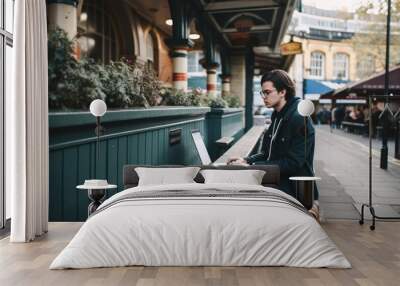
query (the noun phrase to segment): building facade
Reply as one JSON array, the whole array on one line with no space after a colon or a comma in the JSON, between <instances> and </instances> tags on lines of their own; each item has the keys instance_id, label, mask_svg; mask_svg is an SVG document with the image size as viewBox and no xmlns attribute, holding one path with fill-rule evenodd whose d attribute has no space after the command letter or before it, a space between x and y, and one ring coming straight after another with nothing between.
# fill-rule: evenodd
<instances>
[{"instance_id":1,"label":"building facade","mask_svg":"<svg viewBox=\"0 0 400 286\"><path fill-rule=\"evenodd\" d=\"M296 81L296 90L297 96L307 98L313 100L319 100L320 95L331 90L339 88L350 82L358 80L370 75L377 70L376 61L373 56L365 58L358 57L351 40L356 33L364 32L369 23L358 20L355 14L336 11L328 11L305 5L294 13L288 32L287 41L290 35L293 39L302 43L303 53L296 55L294 62L291 67L290 73ZM321 103L327 103L326 99Z\"/></svg>"}]
</instances>

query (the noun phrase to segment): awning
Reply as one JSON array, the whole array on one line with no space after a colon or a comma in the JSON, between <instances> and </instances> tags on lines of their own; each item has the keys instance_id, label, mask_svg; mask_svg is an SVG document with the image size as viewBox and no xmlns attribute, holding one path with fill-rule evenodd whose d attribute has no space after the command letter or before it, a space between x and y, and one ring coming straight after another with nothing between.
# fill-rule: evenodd
<instances>
[{"instance_id":1,"label":"awning","mask_svg":"<svg viewBox=\"0 0 400 286\"><path fill-rule=\"evenodd\" d=\"M353 83L348 84L340 88L333 90L328 91L322 94L322 98L342 99L355 98L365 97L368 95L379 96L384 94L384 80L385 72L383 71L367 78ZM390 69L389 74L389 93L393 93L395 95L400 95L400 64Z\"/></svg>"},{"instance_id":2,"label":"awning","mask_svg":"<svg viewBox=\"0 0 400 286\"><path fill-rule=\"evenodd\" d=\"M344 81L328 81L312 79L305 79L303 82L304 86L304 90L305 98L307 98L313 100L318 100L321 94L323 94L327 93L344 86L348 83Z\"/></svg>"}]
</instances>

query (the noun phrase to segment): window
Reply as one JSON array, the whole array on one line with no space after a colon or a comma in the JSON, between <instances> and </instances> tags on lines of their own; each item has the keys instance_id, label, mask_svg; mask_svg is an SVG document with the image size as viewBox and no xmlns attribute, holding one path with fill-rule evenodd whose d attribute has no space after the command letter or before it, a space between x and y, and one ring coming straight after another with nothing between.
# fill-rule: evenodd
<instances>
[{"instance_id":1,"label":"window","mask_svg":"<svg viewBox=\"0 0 400 286\"><path fill-rule=\"evenodd\" d=\"M5 12L5 30L10 33L12 34L13 32L13 24L14 6L14 0L5 0L4 10Z\"/></svg>"},{"instance_id":2,"label":"window","mask_svg":"<svg viewBox=\"0 0 400 286\"><path fill-rule=\"evenodd\" d=\"M146 39L146 51L147 61L153 63L154 63L154 42L152 34L149 32Z\"/></svg>"},{"instance_id":3,"label":"window","mask_svg":"<svg viewBox=\"0 0 400 286\"><path fill-rule=\"evenodd\" d=\"M191 73L204 73L205 71L201 64L199 62L204 56L203 51L199 51L198 50L194 51L190 51L188 54L188 72Z\"/></svg>"},{"instance_id":4,"label":"window","mask_svg":"<svg viewBox=\"0 0 400 286\"><path fill-rule=\"evenodd\" d=\"M375 58L371 55L366 55L366 56L360 59L357 64L357 72L358 78L362 79L369 76L375 72Z\"/></svg>"},{"instance_id":5,"label":"window","mask_svg":"<svg viewBox=\"0 0 400 286\"><path fill-rule=\"evenodd\" d=\"M335 79L344 80L348 80L349 74L349 58L347 54L343 53L337 53L334 55L333 66L333 76Z\"/></svg>"},{"instance_id":6,"label":"window","mask_svg":"<svg viewBox=\"0 0 400 286\"><path fill-rule=\"evenodd\" d=\"M0 0L0 75L0 98L1 96L0 105L0 228L4 228L6 220L11 217L10 208L10 202L11 194L7 193L4 186L4 174L5 170L4 165L4 156L5 152L4 147L4 138L5 140L4 131L5 127L4 120L4 111L5 113L4 105L5 99L10 96L12 86L10 85L13 65L12 51L13 43L13 34L14 0Z\"/></svg>"},{"instance_id":7,"label":"window","mask_svg":"<svg viewBox=\"0 0 400 286\"><path fill-rule=\"evenodd\" d=\"M78 31L80 35L79 40L82 55L90 57L103 62L103 63L107 63L111 60L117 60L119 56L117 50L117 30L116 25L113 21L113 18L106 4L107 0L84 0L82 10L80 17L78 27Z\"/></svg>"},{"instance_id":8,"label":"window","mask_svg":"<svg viewBox=\"0 0 400 286\"><path fill-rule=\"evenodd\" d=\"M218 49L215 53L215 60L218 64L219 63L217 70L217 74L221 74L222 67L221 60L221 55L219 50ZM217 77L217 79L220 79L220 77Z\"/></svg>"},{"instance_id":9,"label":"window","mask_svg":"<svg viewBox=\"0 0 400 286\"><path fill-rule=\"evenodd\" d=\"M325 75L324 73L325 65L325 55L321 52L317 51L311 53L310 72L310 76L314 78L323 79Z\"/></svg>"},{"instance_id":10,"label":"window","mask_svg":"<svg viewBox=\"0 0 400 286\"><path fill-rule=\"evenodd\" d=\"M196 72L197 70L198 61L197 57L197 53L196 51L192 51L188 53L188 72Z\"/></svg>"}]
</instances>

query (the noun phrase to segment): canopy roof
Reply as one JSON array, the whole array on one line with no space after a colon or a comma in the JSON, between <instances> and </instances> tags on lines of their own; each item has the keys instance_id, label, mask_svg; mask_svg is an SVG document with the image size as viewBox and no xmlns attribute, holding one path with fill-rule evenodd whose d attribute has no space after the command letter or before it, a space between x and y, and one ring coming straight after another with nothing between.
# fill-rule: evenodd
<instances>
[{"instance_id":1,"label":"canopy roof","mask_svg":"<svg viewBox=\"0 0 400 286\"><path fill-rule=\"evenodd\" d=\"M324 93L320 98L328 98L337 99L352 98L365 97L369 95L384 95L384 91L385 71L382 71L367 78L347 85L341 88ZM390 68L389 75L389 94L391 93L394 95L400 95L400 65Z\"/></svg>"},{"instance_id":2,"label":"canopy roof","mask_svg":"<svg viewBox=\"0 0 400 286\"><path fill-rule=\"evenodd\" d=\"M253 46L267 46L272 50L276 50L280 44L287 28L295 6L295 1L291 0L287 1L279 0L246 1L224 0L199 0L202 4L204 10L218 32L222 34L227 45L232 48L243 48L250 44Z\"/></svg>"}]
</instances>

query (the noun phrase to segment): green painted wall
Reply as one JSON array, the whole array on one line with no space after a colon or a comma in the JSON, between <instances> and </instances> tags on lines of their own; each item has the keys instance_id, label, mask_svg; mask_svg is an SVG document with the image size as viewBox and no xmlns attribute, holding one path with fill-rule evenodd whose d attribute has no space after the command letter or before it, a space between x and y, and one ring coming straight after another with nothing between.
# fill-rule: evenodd
<instances>
[{"instance_id":1,"label":"green painted wall","mask_svg":"<svg viewBox=\"0 0 400 286\"><path fill-rule=\"evenodd\" d=\"M107 112L103 119L105 132L100 141L100 159L96 164L96 138L94 133L95 119L88 112L70 113L53 113L49 114L50 150L50 168L49 215L50 221L84 221L87 217L87 207L89 203L86 190L76 190L76 186L83 183L85 179L106 179L111 183L118 185L118 189L109 192L108 197L122 190L122 169L125 164L150 164L154 165L173 164L182 164L187 165L200 163L191 135L193 129L199 129L207 142L207 129L205 115L209 108L154 108L146 110L135 110L113 111ZM169 145L169 131L181 128L181 143L174 145Z\"/></svg>"}]
</instances>

